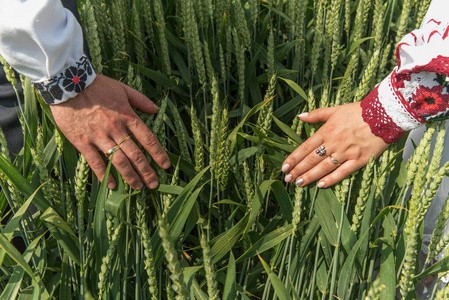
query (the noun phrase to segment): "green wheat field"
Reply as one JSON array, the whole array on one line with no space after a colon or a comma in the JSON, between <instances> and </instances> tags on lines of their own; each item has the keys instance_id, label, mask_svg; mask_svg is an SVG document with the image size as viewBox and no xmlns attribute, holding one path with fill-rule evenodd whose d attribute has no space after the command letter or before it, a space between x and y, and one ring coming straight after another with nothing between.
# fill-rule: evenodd
<instances>
[{"instance_id":1,"label":"green wheat field","mask_svg":"<svg viewBox=\"0 0 449 300\"><path fill-rule=\"evenodd\" d=\"M299 122L296 114L320 107L334 106L362 100L395 66L395 45L408 32L420 26L430 1L402 0L79 0L79 8L95 71L119 80L144 93L161 108L156 116L139 115L157 136L169 155L173 165L169 170L156 169L161 183L157 190L134 191L120 179L115 190L109 190L92 173L84 159L56 128L49 109L35 92L28 78L9 78L14 85L23 84L24 98L20 116L25 138L23 150L11 164L5 142L1 142L0 171L0 285L1 299L281 299L417 299L426 285L429 299L449 299L449 290L441 280L449 270L449 258L434 259L444 252L449 240L443 229L449 216L449 204L443 207L431 239L427 256L421 252L424 216L449 168L449 164L441 161L445 131L444 122L428 124L426 133L407 164L402 159L405 138L389 147L378 160L372 159L367 166L331 188L318 189L314 183L304 188L284 183L281 165L286 156L320 127ZM112 167L107 171L119 179L117 172ZM13 76L10 68L5 66L6 73Z\"/></svg>"}]
</instances>

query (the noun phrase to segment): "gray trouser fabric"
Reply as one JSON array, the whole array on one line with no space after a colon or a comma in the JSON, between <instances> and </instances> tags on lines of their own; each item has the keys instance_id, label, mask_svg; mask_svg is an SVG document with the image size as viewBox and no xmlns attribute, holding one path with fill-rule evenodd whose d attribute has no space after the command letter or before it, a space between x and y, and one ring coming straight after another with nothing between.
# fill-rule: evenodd
<instances>
[{"instance_id":1,"label":"gray trouser fabric","mask_svg":"<svg viewBox=\"0 0 449 300\"><path fill-rule=\"evenodd\" d=\"M2 66L0 63L0 127L3 131L6 137L7 143L11 154L11 158L20 151L23 145L23 135L21 126L18 117L18 102L15 91L12 86L7 80ZM20 82L19 82L18 87L20 95L22 90ZM20 99L23 99L22 95Z\"/></svg>"}]
</instances>

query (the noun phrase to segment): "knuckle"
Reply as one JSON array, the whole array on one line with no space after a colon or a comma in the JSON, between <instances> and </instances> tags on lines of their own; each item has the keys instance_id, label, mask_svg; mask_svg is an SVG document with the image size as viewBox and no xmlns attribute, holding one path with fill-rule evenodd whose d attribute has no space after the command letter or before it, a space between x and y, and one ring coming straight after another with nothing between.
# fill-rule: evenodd
<instances>
[{"instance_id":1,"label":"knuckle","mask_svg":"<svg viewBox=\"0 0 449 300\"><path fill-rule=\"evenodd\" d=\"M92 170L97 174L97 172L100 173L104 173L104 164L102 160L98 159L94 159L89 162L89 164Z\"/></svg>"},{"instance_id":2,"label":"knuckle","mask_svg":"<svg viewBox=\"0 0 449 300\"><path fill-rule=\"evenodd\" d=\"M336 127L337 127L335 124L331 123L327 123L326 126L323 126L324 132L327 134L331 134L335 132L336 131Z\"/></svg>"},{"instance_id":3,"label":"knuckle","mask_svg":"<svg viewBox=\"0 0 449 300\"><path fill-rule=\"evenodd\" d=\"M304 143L302 144L303 150L304 152L308 153L313 151L314 150L312 146L308 143Z\"/></svg>"},{"instance_id":4,"label":"knuckle","mask_svg":"<svg viewBox=\"0 0 449 300\"><path fill-rule=\"evenodd\" d=\"M132 114L130 113L125 112L123 116L126 123L129 124L130 127L134 127L138 125L141 121L141 120L134 115L134 111L133 113L131 110Z\"/></svg>"},{"instance_id":5,"label":"knuckle","mask_svg":"<svg viewBox=\"0 0 449 300\"><path fill-rule=\"evenodd\" d=\"M123 155L117 155L117 152L113 160L115 166L120 169L127 167L128 163L128 159Z\"/></svg>"},{"instance_id":6,"label":"knuckle","mask_svg":"<svg viewBox=\"0 0 449 300\"><path fill-rule=\"evenodd\" d=\"M341 170L339 170L339 176L341 179L341 180L345 178L351 174L351 173L356 170L353 170L353 171L347 168L341 168Z\"/></svg>"},{"instance_id":7,"label":"knuckle","mask_svg":"<svg viewBox=\"0 0 449 300\"><path fill-rule=\"evenodd\" d=\"M150 133L152 134L147 134L144 139L144 144L150 147L155 147L159 145L159 142L154 134ZM159 149L158 151L160 151Z\"/></svg>"},{"instance_id":8,"label":"knuckle","mask_svg":"<svg viewBox=\"0 0 449 300\"><path fill-rule=\"evenodd\" d=\"M121 128L121 122L117 119L109 119L107 123L107 129L108 127L111 132L116 132L120 130Z\"/></svg>"},{"instance_id":9,"label":"knuckle","mask_svg":"<svg viewBox=\"0 0 449 300\"><path fill-rule=\"evenodd\" d=\"M336 165L332 162L330 158L326 158L323 162L323 164L325 171L327 171L332 170L336 168Z\"/></svg>"},{"instance_id":10,"label":"knuckle","mask_svg":"<svg viewBox=\"0 0 449 300\"><path fill-rule=\"evenodd\" d=\"M305 162L308 164L315 165L317 163L316 158L316 157L312 155L308 155L305 159Z\"/></svg>"},{"instance_id":11,"label":"knuckle","mask_svg":"<svg viewBox=\"0 0 449 300\"><path fill-rule=\"evenodd\" d=\"M129 159L134 163L137 165L144 163L146 163L146 161L145 157L141 151L139 150L134 150L133 152L132 150L130 154L129 152Z\"/></svg>"}]
</instances>

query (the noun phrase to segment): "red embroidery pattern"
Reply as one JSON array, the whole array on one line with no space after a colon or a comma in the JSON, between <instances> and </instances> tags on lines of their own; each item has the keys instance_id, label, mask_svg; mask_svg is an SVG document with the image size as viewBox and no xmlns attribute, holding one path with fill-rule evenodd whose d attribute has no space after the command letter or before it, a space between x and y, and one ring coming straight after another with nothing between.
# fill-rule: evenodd
<instances>
[{"instance_id":1,"label":"red embroidery pattern","mask_svg":"<svg viewBox=\"0 0 449 300\"><path fill-rule=\"evenodd\" d=\"M75 95L81 92L86 87L86 83L88 79L94 72L89 60L86 56L82 56L73 66L69 66L58 75L51 78L45 82L33 83L34 87L38 90L42 97L48 104L52 104L60 102L65 98L67 99L66 95L75 93Z\"/></svg>"},{"instance_id":2,"label":"red embroidery pattern","mask_svg":"<svg viewBox=\"0 0 449 300\"><path fill-rule=\"evenodd\" d=\"M441 23L441 21L436 21L436 20L432 18L433 19L431 19L426 23L428 24L432 22L436 23L438 25L442 24Z\"/></svg>"},{"instance_id":3,"label":"red embroidery pattern","mask_svg":"<svg viewBox=\"0 0 449 300\"><path fill-rule=\"evenodd\" d=\"M441 56L443 55L438 55L438 56L434 58L426 65L418 65L411 70L407 72L410 73L431 72L447 75L449 75L449 57Z\"/></svg>"},{"instance_id":4,"label":"red embroidery pattern","mask_svg":"<svg viewBox=\"0 0 449 300\"><path fill-rule=\"evenodd\" d=\"M444 111L448 108L449 95L443 95L443 86L439 85L429 88L422 86L418 87L413 95L413 99L411 103L411 108L422 117L427 117L438 113Z\"/></svg>"},{"instance_id":5,"label":"red embroidery pattern","mask_svg":"<svg viewBox=\"0 0 449 300\"><path fill-rule=\"evenodd\" d=\"M364 121L369 124L371 130L376 136L380 137L387 143L392 143L398 141L403 135L405 131L395 124L391 118L386 112L381 104L378 99L378 85L376 88L367 96L361 101L362 112L362 116Z\"/></svg>"},{"instance_id":6,"label":"red embroidery pattern","mask_svg":"<svg viewBox=\"0 0 449 300\"><path fill-rule=\"evenodd\" d=\"M386 106L387 110L381 105L392 105L397 99L382 98L379 100L378 86L361 102L363 119L369 124L373 133L377 136L383 138L385 142L390 143L397 141L404 133L404 129L409 130L421 124L431 120L440 120L449 118L449 84L446 79L449 74L449 57L440 55L434 57L439 52L430 51L428 59L430 62L423 65L417 65L410 70L402 70L399 74L395 72L391 75L391 87L393 94L384 96L395 98L394 94L399 97L407 113L416 121L404 126L401 114L396 114L395 108L391 106ZM423 56L429 48L429 43L434 41L438 44L449 36L449 25L431 18L426 29L412 32L398 44L395 54L400 68L401 64L401 53L407 55L421 53L418 48L408 54L408 48L419 47L424 43L428 44L423 50ZM423 73L422 76L410 76L415 73ZM386 110L393 115L387 115Z\"/></svg>"}]
</instances>

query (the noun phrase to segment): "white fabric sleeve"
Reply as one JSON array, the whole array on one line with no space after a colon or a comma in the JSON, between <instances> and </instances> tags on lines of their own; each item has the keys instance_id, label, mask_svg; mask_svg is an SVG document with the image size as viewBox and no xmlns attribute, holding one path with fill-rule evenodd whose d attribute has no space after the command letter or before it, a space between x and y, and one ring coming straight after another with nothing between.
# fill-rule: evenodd
<instances>
[{"instance_id":1,"label":"white fabric sleeve","mask_svg":"<svg viewBox=\"0 0 449 300\"><path fill-rule=\"evenodd\" d=\"M390 143L398 140L405 132L417 128L426 122L449 118L449 16L447 12L449 8L449 0L433 0L420 28L413 31L404 36L397 46L396 55L398 62L396 67L391 74L374 89L361 103L364 121L369 124L373 133L378 136L383 138L385 142Z\"/></svg>"},{"instance_id":2,"label":"white fabric sleeve","mask_svg":"<svg viewBox=\"0 0 449 300\"><path fill-rule=\"evenodd\" d=\"M83 36L80 24L69 10L65 9L59 0L0 0L0 55L15 69L20 73L30 78L46 102L50 104L57 104L75 96L95 80L95 73L89 60L83 52Z\"/></svg>"}]
</instances>

